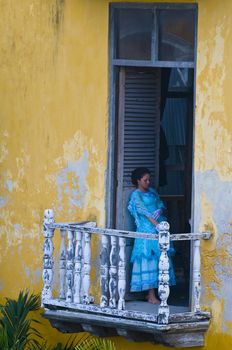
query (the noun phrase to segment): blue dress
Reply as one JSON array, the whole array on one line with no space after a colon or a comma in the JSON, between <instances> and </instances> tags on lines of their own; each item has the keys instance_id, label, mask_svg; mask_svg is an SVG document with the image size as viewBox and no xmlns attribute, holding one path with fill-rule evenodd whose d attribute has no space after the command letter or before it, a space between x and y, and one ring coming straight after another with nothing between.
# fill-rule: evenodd
<instances>
[{"instance_id":1,"label":"blue dress","mask_svg":"<svg viewBox=\"0 0 232 350\"><path fill-rule=\"evenodd\" d=\"M160 255L160 251L157 240L148 240L140 238L136 238L134 242L134 246L132 251L131 260L133 264L131 283L131 292L139 292L144 290L148 290L152 288L158 288L158 277L159 271L158 267ZM149 188L147 192L143 192L138 189L132 192L129 203L128 209L135 220L136 228L136 232L154 233L158 233L155 226L148 220L148 217L152 218L159 222L166 221L166 217L162 214L165 208L164 204L160 199L155 189ZM172 243L168 252L170 265L169 274L170 278L169 285L175 285L175 278L173 266L170 256L174 255L175 251ZM157 210L160 210L161 215L157 218L158 213Z\"/></svg>"}]
</instances>

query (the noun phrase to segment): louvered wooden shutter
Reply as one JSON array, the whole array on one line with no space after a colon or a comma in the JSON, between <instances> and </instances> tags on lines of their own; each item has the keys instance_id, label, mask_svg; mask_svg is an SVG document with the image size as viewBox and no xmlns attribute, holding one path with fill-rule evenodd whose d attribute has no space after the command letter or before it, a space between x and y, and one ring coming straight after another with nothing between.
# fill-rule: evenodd
<instances>
[{"instance_id":1,"label":"louvered wooden shutter","mask_svg":"<svg viewBox=\"0 0 232 350\"><path fill-rule=\"evenodd\" d=\"M153 182L152 184L155 188L158 184L159 170L159 144L160 122L160 69L129 69L121 68L120 74L119 91L119 112L118 135L118 170L117 174L118 178L117 203L117 226L122 229L131 229L131 220L128 214L127 205L129 194L133 188L131 182L131 171L137 167L147 167L151 170Z\"/></svg>"}]
</instances>

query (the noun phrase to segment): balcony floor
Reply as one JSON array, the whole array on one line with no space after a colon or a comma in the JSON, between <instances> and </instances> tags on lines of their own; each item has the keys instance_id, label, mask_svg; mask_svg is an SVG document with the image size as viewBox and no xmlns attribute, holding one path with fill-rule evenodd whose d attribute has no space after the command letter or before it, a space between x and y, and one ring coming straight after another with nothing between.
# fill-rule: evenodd
<instances>
[{"instance_id":1,"label":"balcony floor","mask_svg":"<svg viewBox=\"0 0 232 350\"><path fill-rule=\"evenodd\" d=\"M157 314L159 305L154 305L145 301L130 301L126 302L126 310L140 311L141 312L153 314ZM190 311L188 307L186 306L179 306L169 305L170 310L170 314L184 313Z\"/></svg>"}]
</instances>

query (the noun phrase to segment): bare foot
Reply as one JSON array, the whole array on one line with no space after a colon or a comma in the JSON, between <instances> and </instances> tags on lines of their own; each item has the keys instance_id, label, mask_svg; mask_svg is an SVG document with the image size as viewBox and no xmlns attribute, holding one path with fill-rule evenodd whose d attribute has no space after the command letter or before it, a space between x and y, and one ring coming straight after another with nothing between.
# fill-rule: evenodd
<instances>
[{"instance_id":1,"label":"bare foot","mask_svg":"<svg viewBox=\"0 0 232 350\"><path fill-rule=\"evenodd\" d=\"M149 303L156 304L160 304L160 302L156 297L153 289L149 290L149 292L146 298Z\"/></svg>"},{"instance_id":2,"label":"bare foot","mask_svg":"<svg viewBox=\"0 0 232 350\"><path fill-rule=\"evenodd\" d=\"M160 303L160 302L157 298L147 297L147 300L149 303L159 305Z\"/></svg>"}]
</instances>

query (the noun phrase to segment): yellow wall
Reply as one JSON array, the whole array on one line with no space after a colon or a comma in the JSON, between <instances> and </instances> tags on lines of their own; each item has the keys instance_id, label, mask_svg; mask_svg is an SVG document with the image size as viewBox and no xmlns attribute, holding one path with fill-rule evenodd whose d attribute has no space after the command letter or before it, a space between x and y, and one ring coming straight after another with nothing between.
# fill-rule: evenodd
<instances>
[{"instance_id":1,"label":"yellow wall","mask_svg":"<svg viewBox=\"0 0 232 350\"><path fill-rule=\"evenodd\" d=\"M0 99L1 131L0 142L1 186L0 211L1 221L0 286L1 298L16 296L21 288L29 287L38 293L41 289L42 241L41 226L44 208L54 208L56 221L89 219L98 221L98 225L104 225L105 213L105 173L107 165L108 113L108 0L0 0ZM213 319L206 341L206 349L229 349L232 344L232 316L228 313L231 291L227 283L227 276L232 270L230 259L232 248L228 232L231 232L231 214L228 207L231 202L231 169L232 101L230 96L232 83L231 64L232 51L231 0L199 0L196 120L195 171L195 230L211 229L215 235L212 241L203 245L204 287L202 299L204 305L212 307ZM52 343L66 337L46 325L47 321L43 320L42 331ZM117 349L137 349L141 346L116 338ZM152 344L144 346L146 350L155 348Z\"/></svg>"}]
</instances>

